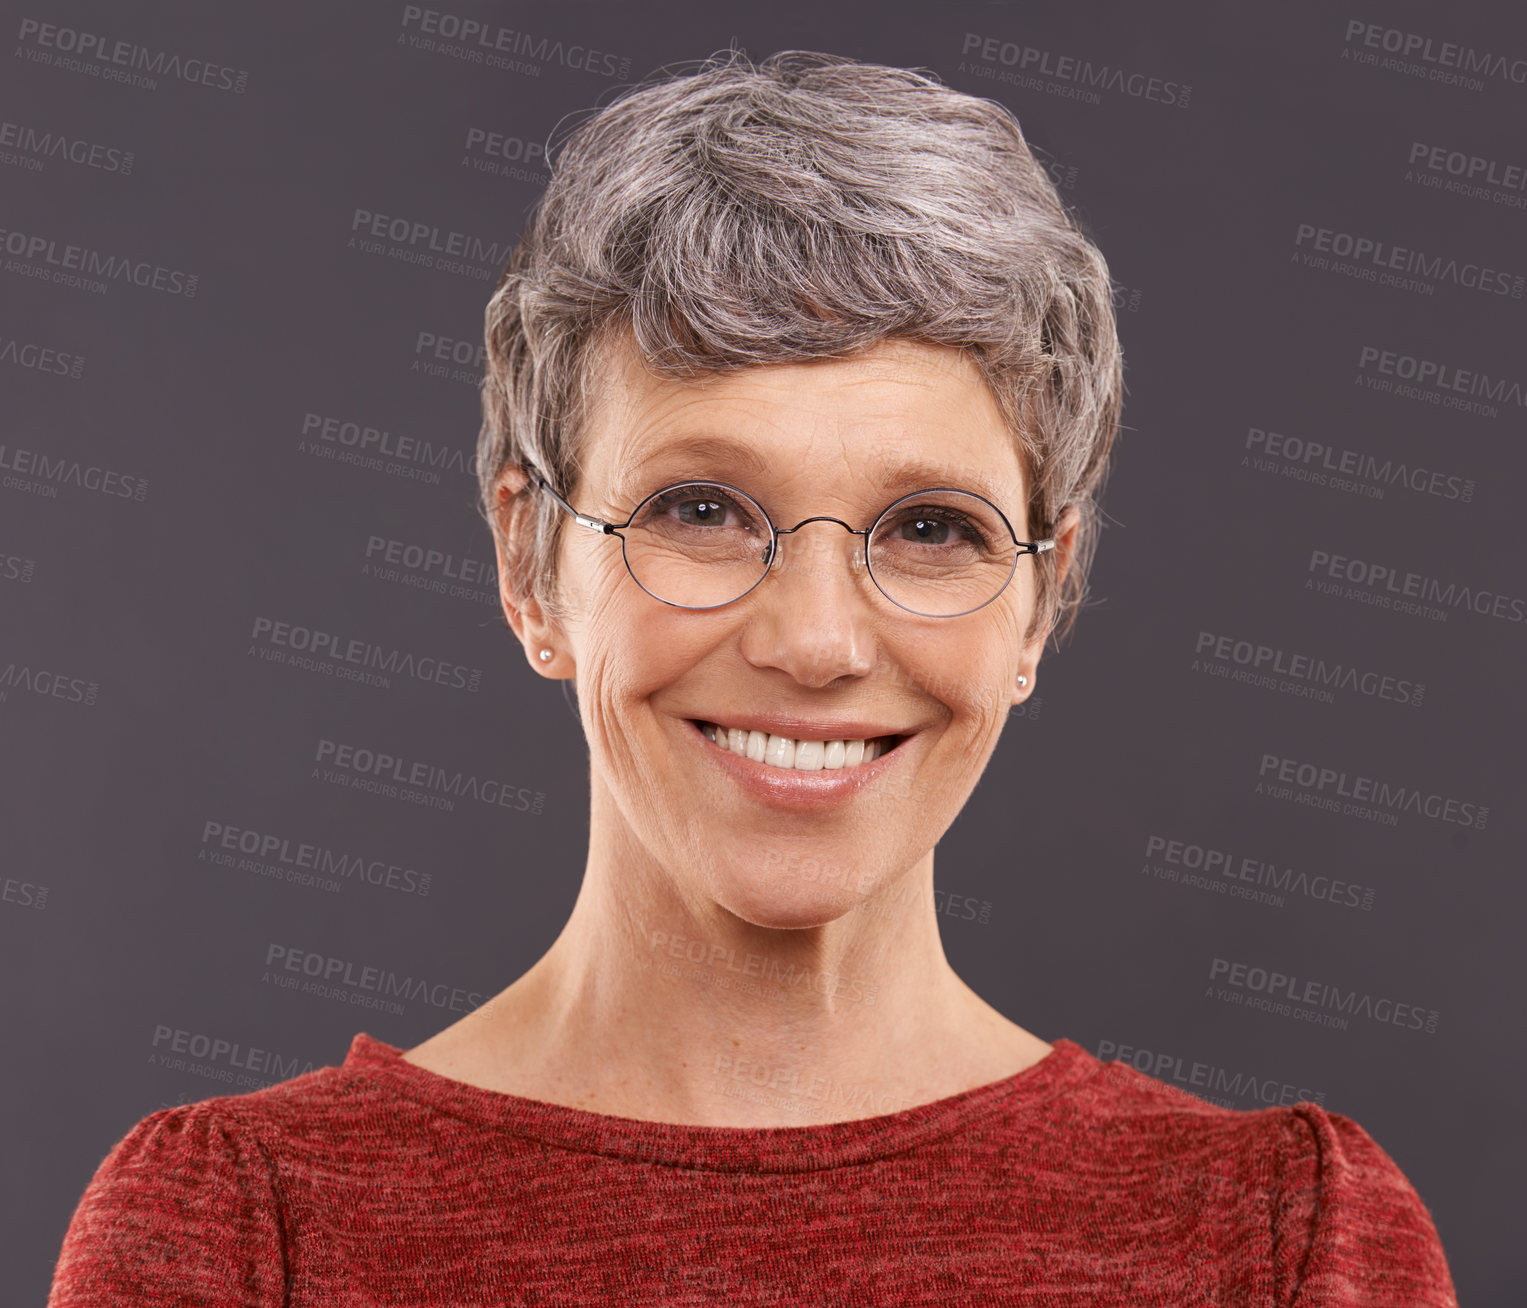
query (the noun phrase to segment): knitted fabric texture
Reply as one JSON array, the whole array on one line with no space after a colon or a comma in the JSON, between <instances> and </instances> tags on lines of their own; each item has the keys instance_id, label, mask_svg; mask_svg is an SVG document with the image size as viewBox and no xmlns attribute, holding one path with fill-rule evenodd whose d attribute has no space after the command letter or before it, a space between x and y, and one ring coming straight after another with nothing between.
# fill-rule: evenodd
<instances>
[{"instance_id":1,"label":"knitted fabric texture","mask_svg":"<svg viewBox=\"0 0 1527 1308\"><path fill-rule=\"evenodd\" d=\"M610 1116L473 1087L401 1060L399 1048L357 1033L344 1061L253 1092L161 1109L142 1119L102 1161L73 1215L56 1268L49 1308L199 1305L203 1308L479 1308L726 1304L736 1306L1046 1305L1071 1308L1290 1305L1306 1308L1457 1308L1448 1266L1427 1207L1389 1156L1355 1122L1310 1103L1248 1111L1219 1108L1061 1038L1044 1059L1012 1077L898 1113L815 1125L765 1128L685 1126Z\"/></svg>"}]
</instances>

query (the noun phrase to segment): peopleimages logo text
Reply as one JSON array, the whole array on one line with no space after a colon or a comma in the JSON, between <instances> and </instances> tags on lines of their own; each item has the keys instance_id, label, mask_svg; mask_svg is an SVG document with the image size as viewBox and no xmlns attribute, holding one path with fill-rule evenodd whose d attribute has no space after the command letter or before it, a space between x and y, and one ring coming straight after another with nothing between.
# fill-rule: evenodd
<instances>
[{"instance_id":1,"label":"peopleimages logo text","mask_svg":"<svg viewBox=\"0 0 1527 1308\"><path fill-rule=\"evenodd\" d=\"M1468 609L1481 615L1517 624L1527 622L1527 598L1509 595L1486 588L1466 585L1399 569L1391 565L1353 558L1316 548L1312 551L1306 571L1373 592L1442 605L1449 609ZM1307 589L1313 582L1312 576L1306 583Z\"/></svg>"},{"instance_id":2,"label":"peopleimages logo text","mask_svg":"<svg viewBox=\"0 0 1527 1308\"><path fill-rule=\"evenodd\" d=\"M248 72L202 58L189 57L164 49L155 49L130 41L44 22L33 18L22 18L17 38L21 43L99 65L111 65L241 94L247 89Z\"/></svg>"},{"instance_id":3,"label":"peopleimages logo text","mask_svg":"<svg viewBox=\"0 0 1527 1308\"><path fill-rule=\"evenodd\" d=\"M207 819L202 830L202 857L206 856L208 847L280 864L295 869L308 869L327 877L358 881L425 897L429 892L432 878L430 874L351 851L342 851L268 832L233 826Z\"/></svg>"},{"instance_id":4,"label":"peopleimages logo text","mask_svg":"<svg viewBox=\"0 0 1527 1308\"><path fill-rule=\"evenodd\" d=\"M51 348L0 336L0 362L39 372L78 379L81 374L84 360L83 356L62 352Z\"/></svg>"},{"instance_id":5,"label":"peopleimages logo text","mask_svg":"<svg viewBox=\"0 0 1527 1308\"><path fill-rule=\"evenodd\" d=\"M277 1079L288 1079L315 1070L315 1063L294 1058L284 1058L275 1052L224 1038L156 1023L151 1047L163 1054L189 1055L192 1059L248 1071Z\"/></svg>"},{"instance_id":6,"label":"peopleimages logo text","mask_svg":"<svg viewBox=\"0 0 1527 1308\"><path fill-rule=\"evenodd\" d=\"M1413 141L1410 146L1407 162L1412 166L1422 168L1468 182L1494 186L1509 190L1527 190L1527 167L1514 163L1503 163L1495 159L1420 141Z\"/></svg>"},{"instance_id":7,"label":"peopleimages logo text","mask_svg":"<svg viewBox=\"0 0 1527 1308\"><path fill-rule=\"evenodd\" d=\"M1333 255L1369 268L1401 273L1435 282L1449 282L1459 287L1522 300L1527 279L1522 274L1490 267L1477 262L1436 255L1371 237L1300 222L1296 226L1295 247Z\"/></svg>"},{"instance_id":8,"label":"peopleimages logo text","mask_svg":"<svg viewBox=\"0 0 1527 1308\"><path fill-rule=\"evenodd\" d=\"M1527 58L1477 51L1472 47L1449 41L1439 41L1430 36L1348 18L1345 29L1345 41L1348 46L1354 43L1404 59L1411 59L1464 74L1480 74L1520 84L1527 83Z\"/></svg>"},{"instance_id":9,"label":"peopleimages logo text","mask_svg":"<svg viewBox=\"0 0 1527 1308\"><path fill-rule=\"evenodd\" d=\"M427 35L498 55L507 54L520 55L543 62L557 63L569 68L610 77L626 77L630 70L630 59L581 44L533 36L527 32L444 11L406 3L402 10L401 26L414 33Z\"/></svg>"},{"instance_id":10,"label":"peopleimages logo text","mask_svg":"<svg viewBox=\"0 0 1527 1308\"><path fill-rule=\"evenodd\" d=\"M1401 485L1415 492L1466 502L1472 501L1476 484L1474 480L1394 459L1329 445L1324 442L1249 426L1243 447L1288 464L1359 478L1388 486Z\"/></svg>"},{"instance_id":11,"label":"peopleimages logo text","mask_svg":"<svg viewBox=\"0 0 1527 1308\"><path fill-rule=\"evenodd\" d=\"M1203 1093L1195 1090L1189 1092L1227 1106L1234 1106L1233 1101L1249 1098L1270 1105L1291 1105L1298 1102L1325 1103L1325 1091L1306 1088L1242 1072L1232 1072L1223 1067L1194 1060L1190 1065L1183 1057L1167 1052L1157 1052L1105 1039L1098 1041L1096 1057L1103 1061L1118 1060L1158 1080L1183 1086L1202 1087ZM1215 1094L1229 1098L1212 1099Z\"/></svg>"},{"instance_id":12,"label":"peopleimages logo text","mask_svg":"<svg viewBox=\"0 0 1527 1308\"><path fill-rule=\"evenodd\" d=\"M1344 991L1335 985L1315 980L1301 980L1293 974L1214 957L1211 962L1209 979L1262 996L1354 1016L1366 1017L1374 1021L1435 1033L1440 1020L1437 1011L1355 990Z\"/></svg>"},{"instance_id":13,"label":"peopleimages logo text","mask_svg":"<svg viewBox=\"0 0 1527 1308\"><path fill-rule=\"evenodd\" d=\"M1109 91L1180 108L1189 107L1192 88L1187 84L1144 73L1105 64L1095 65L1090 60L1067 54L1058 55L1050 51L967 31L962 40L961 55L991 65L1002 65L1032 77L1047 77L1085 89Z\"/></svg>"},{"instance_id":14,"label":"peopleimages logo text","mask_svg":"<svg viewBox=\"0 0 1527 1308\"><path fill-rule=\"evenodd\" d=\"M1147 859L1160 858L1166 866L1191 872L1198 870L1213 878L1245 882L1342 906L1372 911L1376 892L1373 888L1320 874L1314 876L1290 866L1280 868L1266 860L1151 833L1147 837L1145 855Z\"/></svg>"},{"instance_id":15,"label":"peopleimages logo text","mask_svg":"<svg viewBox=\"0 0 1527 1308\"><path fill-rule=\"evenodd\" d=\"M1424 685L1418 682L1337 662L1329 663L1321 658L1223 634L1200 631L1196 637L1194 653L1206 660L1211 659L1284 676L1324 687L1334 687L1418 708L1424 699Z\"/></svg>"},{"instance_id":16,"label":"peopleimages logo text","mask_svg":"<svg viewBox=\"0 0 1527 1308\"><path fill-rule=\"evenodd\" d=\"M50 267L58 270L60 280L73 285L68 279L72 273L77 281L99 279L98 283L123 282L172 295L194 298L198 290L199 275L117 253L105 253L92 248L58 241L48 236L0 227L0 251L43 270Z\"/></svg>"},{"instance_id":17,"label":"peopleimages logo text","mask_svg":"<svg viewBox=\"0 0 1527 1308\"><path fill-rule=\"evenodd\" d=\"M122 473L65 456L54 458L35 450L0 444L0 473L11 471L24 476L39 478L46 482L73 486L111 496L141 501L146 497L148 482L146 478Z\"/></svg>"},{"instance_id":18,"label":"peopleimages logo text","mask_svg":"<svg viewBox=\"0 0 1527 1308\"><path fill-rule=\"evenodd\" d=\"M1484 828L1490 811L1487 806L1378 779L1264 752L1259 767L1259 777L1264 781L1273 780L1324 796L1330 795L1397 812L1412 812L1422 816L1478 830Z\"/></svg>"},{"instance_id":19,"label":"peopleimages logo text","mask_svg":"<svg viewBox=\"0 0 1527 1308\"><path fill-rule=\"evenodd\" d=\"M308 654L315 658L331 660L475 693L480 689L482 670L432 655L417 656L413 653L359 638L345 636L263 616L255 616L250 636L250 640L282 650Z\"/></svg>"},{"instance_id":20,"label":"peopleimages logo text","mask_svg":"<svg viewBox=\"0 0 1527 1308\"><path fill-rule=\"evenodd\" d=\"M50 130L39 130L29 125L0 119L0 147L12 148L34 160L63 160L109 173L131 174L135 153Z\"/></svg>"},{"instance_id":21,"label":"peopleimages logo text","mask_svg":"<svg viewBox=\"0 0 1527 1308\"><path fill-rule=\"evenodd\" d=\"M1358 367L1361 372L1370 372L1442 391L1452 391L1476 397L1482 396L1493 402L1527 408L1527 387L1519 381L1506 378L1493 378L1479 370L1462 369L1450 364L1365 344L1360 350Z\"/></svg>"},{"instance_id":22,"label":"peopleimages logo text","mask_svg":"<svg viewBox=\"0 0 1527 1308\"><path fill-rule=\"evenodd\" d=\"M476 478L476 454L461 448L436 443L414 436L395 436L391 431L336 417L309 412L303 416L301 435L304 441L322 441L351 451L409 462L434 470L443 469Z\"/></svg>"},{"instance_id":23,"label":"peopleimages logo text","mask_svg":"<svg viewBox=\"0 0 1527 1308\"><path fill-rule=\"evenodd\" d=\"M447 255L497 267L503 264L512 249L509 243L442 228L438 225L405 217L388 215L357 207L353 210L350 230L399 245Z\"/></svg>"},{"instance_id":24,"label":"peopleimages logo text","mask_svg":"<svg viewBox=\"0 0 1527 1308\"><path fill-rule=\"evenodd\" d=\"M440 982L432 983L422 978L372 966L359 966L353 961L278 943L269 943L266 951L265 966L271 970L282 969L307 976L326 986L351 988L414 1001L423 1001L437 1007L459 1012L471 1011L483 1003L486 995Z\"/></svg>"},{"instance_id":25,"label":"peopleimages logo text","mask_svg":"<svg viewBox=\"0 0 1527 1308\"><path fill-rule=\"evenodd\" d=\"M317 743L314 762L380 785L380 793L387 793L388 783L434 793L440 796L473 798L487 804L540 814L544 806L545 793L515 786L493 778L482 778L459 770L455 771L421 760L410 761L383 751L322 738Z\"/></svg>"}]
</instances>

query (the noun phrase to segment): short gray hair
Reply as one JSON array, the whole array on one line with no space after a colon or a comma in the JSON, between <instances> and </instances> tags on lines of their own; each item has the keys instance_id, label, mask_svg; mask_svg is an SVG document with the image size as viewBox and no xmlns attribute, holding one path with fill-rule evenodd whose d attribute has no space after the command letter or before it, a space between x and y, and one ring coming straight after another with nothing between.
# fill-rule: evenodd
<instances>
[{"instance_id":1,"label":"short gray hair","mask_svg":"<svg viewBox=\"0 0 1527 1308\"><path fill-rule=\"evenodd\" d=\"M1057 585L1054 552L1035 556L1038 600L1031 630L1066 635L1084 599L1101 521L1096 502L1119 425L1123 380L1109 272L1102 255L1065 207L1006 106L946 87L931 73L798 50L776 52L759 63L735 49L713 55L692 74L649 79L598 110L571 133L487 307L483 416L477 460L482 512L506 552L514 594L532 594L557 615L557 547L565 516L543 493L518 496L514 508L534 515L510 540L496 510L494 484L510 463L537 470L565 496L577 481L590 390L604 346L625 335L654 375L689 378L760 365L847 356L891 338L957 347L975 360L1013 434L1030 490L1026 540L1048 533L1066 504L1081 514L1077 545L1065 580Z\"/></svg>"}]
</instances>

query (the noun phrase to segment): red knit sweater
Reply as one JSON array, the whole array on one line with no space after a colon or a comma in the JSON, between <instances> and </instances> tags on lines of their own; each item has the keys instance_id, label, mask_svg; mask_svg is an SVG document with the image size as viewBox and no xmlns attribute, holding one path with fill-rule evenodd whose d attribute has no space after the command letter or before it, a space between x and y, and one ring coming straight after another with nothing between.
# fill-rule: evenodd
<instances>
[{"instance_id":1,"label":"red knit sweater","mask_svg":"<svg viewBox=\"0 0 1527 1308\"><path fill-rule=\"evenodd\" d=\"M399 1048L357 1033L345 1061L257 1091L159 1110L141 1120L103 1160L73 1216L55 1273L50 1308L157 1305L446 1308L573 1305L1039 1306L1267 1305L1455 1308L1449 1270L1427 1209L1391 1159L1354 1122L1309 1103L1245 1112L1215 1107L1061 1038L1047 1057L1013 1077L899 1113L825 1124L774 1128L694 1127L615 1117L479 1089L402 1061Z\"/></svg>"}]
</instances>

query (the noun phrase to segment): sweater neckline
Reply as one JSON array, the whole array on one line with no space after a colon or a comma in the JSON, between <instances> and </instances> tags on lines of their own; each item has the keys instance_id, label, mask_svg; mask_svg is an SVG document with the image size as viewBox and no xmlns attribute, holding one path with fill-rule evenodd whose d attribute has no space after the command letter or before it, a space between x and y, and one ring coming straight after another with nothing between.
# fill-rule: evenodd
<instances>
[{"instance_id":1,"label":"sweater neckline","mask_svg":"<svg viewBox=\"0 0 1527 1308\"><path fill-rule=\"evenodd\" d=\"M1103 1065L1082 1047L1064 1038L1055 1039L1050 1054L1014 1075L896 1113L826 1123L777 1127L721 1127L668 1123L610 1115L477 1087L403 1060L403 1049L360 1032L354 1035L342 1070L372 1078L414 1101L487 1130L533 1140L547 1146L659 1166L738 1173L804 1172L868 1162L906 1151L974 1125L993 1115L1031 1113L1098 1071Z\"/></svg>"}]
</instances>

